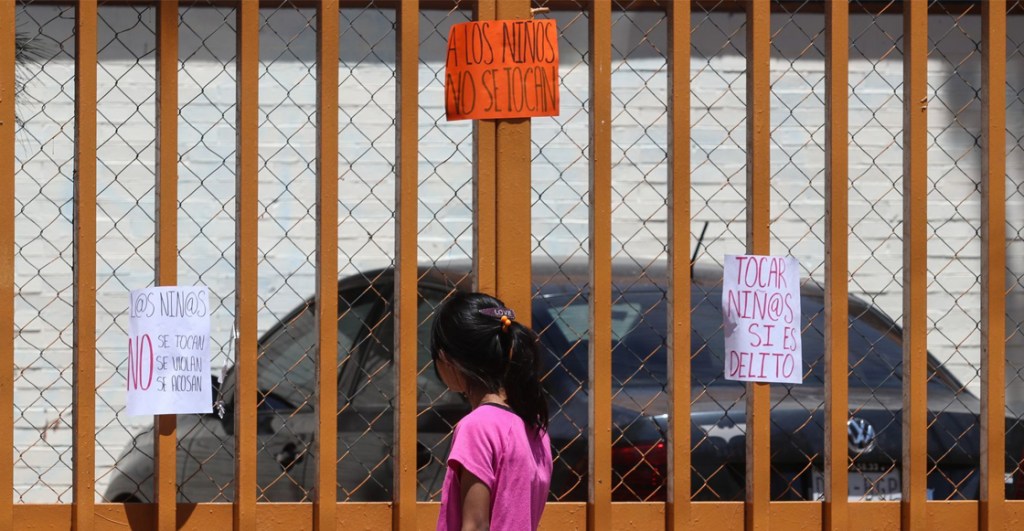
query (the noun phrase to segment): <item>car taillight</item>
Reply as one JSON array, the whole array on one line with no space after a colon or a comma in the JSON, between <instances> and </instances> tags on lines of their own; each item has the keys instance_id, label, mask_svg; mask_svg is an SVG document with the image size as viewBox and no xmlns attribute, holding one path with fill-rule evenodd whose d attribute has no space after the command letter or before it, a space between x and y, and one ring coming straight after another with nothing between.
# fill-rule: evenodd
<instances>
[{"instance_id":1,"label":"car taillight","mask_svg":"<svg viewBox=\"0 0 1024 531\"><path fill-rule=\"evenodd\" d=\"M659 442L654 444L623 445L612 448L612 463L615 474L615 482L612 495L614 501L665 501L664 481L667 467L667 456L665 443Z\"/></svg>"}]
</instances>

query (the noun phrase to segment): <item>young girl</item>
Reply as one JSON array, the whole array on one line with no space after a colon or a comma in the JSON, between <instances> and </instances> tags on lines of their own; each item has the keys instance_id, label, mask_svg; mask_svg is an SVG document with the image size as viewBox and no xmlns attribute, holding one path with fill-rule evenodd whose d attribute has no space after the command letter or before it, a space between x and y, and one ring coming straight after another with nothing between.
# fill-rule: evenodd
<instances>
[{"instance_id":1,"label":"young girl","mask_svg":"<svg viewBox=\"0 0 1024 531\"><path fill-rule=\"evenodd\" d=\"M465 531L483 529L494 531L536 530L549 492L552 463L550 444L546 429L548 422L547 404L539 379L538 337L531 329L515 321L515 313L494 297L479 293L461 293L453 296L438 311L432 328L431 353L438 375L452 391L464 394L474 409L455 426L443 489L437 529L441 531Z\"/></svg>"}]
</instances>

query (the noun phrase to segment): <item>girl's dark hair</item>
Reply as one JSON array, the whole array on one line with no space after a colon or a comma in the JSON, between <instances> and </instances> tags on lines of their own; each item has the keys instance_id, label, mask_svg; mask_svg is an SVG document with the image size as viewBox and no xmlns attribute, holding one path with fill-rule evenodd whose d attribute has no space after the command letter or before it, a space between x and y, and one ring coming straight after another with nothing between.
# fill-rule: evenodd
<instances>
[{"instance_id":1,"label":"girl's dark hair","mask_svg":"<svg viewBox=\"0 0 1024 531\"><path fill-rule=\"evenodd\" d=\"M549 417L547 403L540 381L538 337L530 328L514 320L506 327L501 318L480 310L506 308L502 301L482 293L456 293L441 306L433 322L431 338L431 355L436 366L441 350L446 357L468 379L468 385L476 390L492 393L504 388L509 407L529 426L536 428L547 428Z\"/></svg>"}]
</instances>

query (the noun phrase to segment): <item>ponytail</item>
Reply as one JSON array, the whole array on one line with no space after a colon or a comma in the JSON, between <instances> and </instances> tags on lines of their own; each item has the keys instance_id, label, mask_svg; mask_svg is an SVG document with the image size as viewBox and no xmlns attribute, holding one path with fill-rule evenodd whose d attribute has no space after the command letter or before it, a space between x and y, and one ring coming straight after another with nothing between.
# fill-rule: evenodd
<instances>
[{"instance_id":1,"label":"ponytail","mask_svg":"<svg viewBox=\"0 0 1024 531\"><path fill-rule=\"evenodd\" d=\"M503 385L509 406L520 416L527 425L536 428L547 428L549 419L546 397L540 382L540 365L538 343L539 339L533 330L515 321L505 333L508 338L508 366L503 377Z\"/></svg>"},{"instance_id":2,"label":"ponytail","mask_svg":"<svg viewBox=\"0 0 1024 531\"><path fill-rule=\"evenodd\" d=\"M534 429L547 428L549 419L547 401L540 379L540 361L537 335L528 327L514 320L514 313L496 298L482 293L456 293L438 311L433 324L431 336L431 354L436 366L441 350L445 353L447 359L461 371L474 388L491 393L504 389L509 407L528 425Z\"/></svg>"}]
</instances>

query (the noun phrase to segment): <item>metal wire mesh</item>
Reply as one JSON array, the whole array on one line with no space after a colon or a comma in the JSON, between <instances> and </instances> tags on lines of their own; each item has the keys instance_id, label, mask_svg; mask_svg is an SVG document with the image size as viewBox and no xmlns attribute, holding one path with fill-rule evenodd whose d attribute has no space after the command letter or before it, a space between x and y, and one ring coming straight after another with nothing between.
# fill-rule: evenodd
<instances>
[{"instance_id":1,"label":"metal wire mesh","mask_svg":"<svg viewBox=\"0 0 1024 531\"><path fill-rule=\"evenodd\" d=\"M71 453L71 375L68 370L72 343L71 169L73 165L73 131L60 126L70 122L74 98L73 69L67 68L73 57L72 14L68 9L53 8L28 11L29 4L18 3L16 17L19 31L38 47L38 56L23 66L24 88L17 101L17 113L21 120L16 137L16 183L15 324L17 332L15 343L15 477L14 494L16 502L70 501Z\"/></svg>"},{"instance_id":2,"label":"metal wire mesh","mask_svg":"<svg viewBox=\"0 0 1024 531\"><path fill-rule=\"evenodd\" d=\"M664 318L667 302L664 263L666 259L668 174L667 137L667 21L663 13L637 13L628 10L629 2L621 2L612 19L612 52L612 123L617 125L612 134L613 185L612 196L612 258L617 267L637 270L639 274L613 281L612 387L613 412L618 407L620 414L613 413L612 466L612 499L632 501L651 501L665 499L664 479L667 472L666 440L662 432L650 429L650 416L667 413L667 354ZM652 341L627 341L636 336L651 337Z\"/></svg>"},{"instance_id":3,"label":"metal wire mesh","mask_svg":"<svg viewBox=\"0 0 1024 531\"><path fill-rule=\"evenodd\" d=\"M938 68L930 68L929 89L935 103L929 105L929 208L936 210L929 220L929 233L933 235L929 251L929 296L929 349L942 366L957 375L956 381L936 382L931 395L938 395L944 383L951 388L952 396L943 396L930 408L929 435L941 441L942 452L929 456L929 484L935 499L967 499L977 494L980 422L975 418L951 423L957 413L979 411L980 373L980 217L981 124L980 25L980 10L934 1L929 27L929 60ZM941 380L941 373L934 373L931 380Z\"/></svg>"},{"instance_id":4,"label":"metal wire mesh","mask_svg":"<svg viewBox=\"0 0 1024 531\"><path fill-rule=\"evenodd\" d=\"M235 10L221 6L197 4L181 9L179 15L179 206L179 283L211 286L211 366L222 380L234 362L235 264L234 234L235 226L235 68ZM233 497L234 443L218 444L206 441L227 440L228 425L209 420L188 425L178 423L180 442L178 456L180 498L191 502L208 501L226 502ZM234 393L233 384L223 381L219 399L228 400Z\"/></svg>"},{"instance_id":5,"label":"metal wire mesh","mask_svg":"<svg viewBox=\"0 0 1024 531\"><path fill-rule=\"evenodd\" d=\"M260 501L310 501L313 481L315 260L315 11L304 5L286 2L261 10L259 225L260 342L257 471ZM393 278L395 230L395 13L390 6L341 9L339 205L338 486L341 501L389 500L392 494L393 346ZM19 32L39 36L40 58L25 68L17 151L15 496L19 502L70 502L73 100L73 9L21 0L18 9ZM664 499L666 408L667 69L666 14L622 0L614 4L612 36L613 201L613 498L621 502ZM929 455L929 495L939 500L978 497L979 237L980 19L956 2L932 2L929 38L929 348L936 362L930 373L930 429L947 450ZM151 420L123 416L120 393L126 293L153 283L155 91L153 46L156 14L150 5L100 8L98 258L97 492L106 501L152 500ZM721 256L745 252L745 16L702 1L692 15L691 79L692 237L699 244L693 301L693 497L698 500L743 500L744 389L724 381L720 310ZM178 475L182 502L230 501L233 497L234 442L230 417L234 388L235 10L213 1L180 8L179 131L179 282L211 287L213 367L221 367L228 415L179 420ZM901 428L902 198L902 21L894 6L854 1L850 35L850 292L850 415L869 421L880 440L897 436ZM556 19L560 30L561 116L535 120L532 126L532 203L535 324L542 335L553 424L554 501L584 500L587 486L587 309L589 56L586 3L537 16ZM468 289L472 248L472 123L446 122L440 96L448 28L473 16L460 5L450 11L420 12L419 249L418 499L438 500L452 427L468 406L435 378L427 348L433 310L452 289ZM797 256L809 294L824 277L824 116L823 17L809 3L776 2L771 24L772 252ZM804 386L772 386L772 499L817 500L823 441L823 312L820 294L804 296ZM1019 425L1024 405L1020 302L1024 281L1014 252L1024 233L1015 216L1024 194L1015 177L1024 159L1020 146L1024 37L1013 13L1008 28L1007 140L1008 150L1008 431ZM868 481L859 499L895 498L900 474L900 447L881 444L850 459L851 475ZM1024 483L1021 449L1008 443L1009 494Z\"/></svg>"},{"instance_id":6,"label":"metal wire mesh","mask_svg":"<svg viewBox=\"0 0 1024 531\"><path fill-rule=\"evenodd\" d=\"M346 274L358 275L357 285L341 281L338 289L353 294L339 297L339 334L352 343L350 348L340 350L339 382L338 500L387 499L391 491L390 448L392 444L390 417L384 418L379 407L366 412L362 405L392 405L394 375L391 363L393 327L390 323L390 305L384 317L370 317L370 305L388 305L392 294L383 283L391 280L373 270L394 264L395 219L394 186L395 50L394 12L371 7L364 10L341 10L340 141L342 175L339 190L341 220L339 227L339 263L353 265ZM362 351L374 352L373 362L361 368ZM367 329L360 338L359 328Z\"/></svg>"},{"instance_id":7,"label":"metal wire mesh","mask_svg":"<svg viewBox=\"0 0 1024 531\"><path fill-rule=\"evenodd\" d=\"M806 12L809 2L793 6L778 2L779 12L772 20L771 41L771 137L772 253L794 256L799 260L803 291L813 289L815 279L824 278L825 189L825 99L824 52L824 17ZM772 438L771 495L773 499L814 499L809 489L816 471L823 470L824 426L824 395L818 392L824 385L824 306L809 298L801 297L803 362L803 386L777 386L771 400L771 430L787 436Z\"/></svg>"},{"instance_id":8,"label":"metal wire mesh","mask_svg":"<svg viewBox=\"0 0 1024 531\"><path fill-rule=\"evenodd\" d=\"M96 383L97 387L96 448L97 468L105 471L97 476L98 491L102 492L115 466L124 442L124 434L144 428L152 419L125 416L123 411L125 380L127 363L124 354L124 340L128 331L127 296L130 290L153 285L153 269L155 222L154 192L155 174L155 93L153 83L155 52L134 48L131 42L155 39L155 10L145 7L103 7L98 11L98 47L97 90L97 248L111 250L97 255ZM136 449L149 457L151 442L143 440L136 443Z\"/></svg>"},{"instance_id":9,"label":"metal wire mesh","mask_svg":"<svg viewBox=\"0 0 1024 531\"><path fill-rule=\"evenodd\" d=\"M695 284L692 295L691 362L693 366L724 367L724 334L720 319L721 278L714 278L725 254L744 254L746 225L745 210L746 65L745 18L714 12L716 6L708 5L694 11L691 20L691 221L693 230L700 228L702 239L694 235L695 263L707 268L703 281ZM704 501L723 501L742 500L744 480L743 447L747 425L744 417L745 389L729 385L721 371L693 371L691 404L698 429L692 441L694 456L691 460L693 498ZM715 455L728 455L728 459L709 459Z\"/></svg>"},{"instance_id":10,"label":"metal wire mesh","mask_svg":"<svg viewBox=\"0 0 1024 531\"><path fill-rule=\"evenodd\" d=\"M850 160L850 187L849 218L851 236L849 242L850 292L857 294L873 306L881 309L898 322L902 314L902 262L901 258L902 210L902 47L902 22L898 16L891 16L895 3L888 3L875 14L851 19L850 63L858 65L850 71ZM876 356L889 368L889 375L872 381L854 375L849 384L865 390L850 396L850 416L870 423L877 434L898 432L901 428L900 412L901 359L881 357L883 343L869 340L862 351L850 354L850 368L857 369ZM866 477L869 485L881 485L899 474L900 448L878 447L871 459L859 455L851 456L851 470L874 474ZM865 308L850 311L851 317L868 316ZM895 333L899 328L893 323L881 326ZM880 495L867 487L865 494Z\"/></svg>"},{"instance_id":11,"label":"metal wire mesh","mask_svg":"<svg viewBox=\"0 0 1024 531\"><path fill-rule=\"evenodd\" d=\"M259 197L261 218L268 221L260 226L258 253L261 303L260 315L263 330L284 319L313 292L315 274L315 169L312 163L315 159L315 10L297 9L293 2L283 2L271 8L260 10L260 138ZM258 411L263 408L269 425L258 438L257 477L260 499L271 501L310 501L308 484L304 480L305 458L312 442L314 419L312 406L315 390L315 341L310 341L313 330L305 327L287 327L261 349L258 364Z\"/></svg>"},{"instance_id":12,"label":"metal wire mesh","mask_svg":"<svg viewBox=\"0 0 1024 531\"><path fill-rule=\"evenodd\" d=\"M588 21L583 4L577 4L573 9L540 14L538 18L555 20L559 31L561 89L560 116L535 121L531 129L531 216L532 230L534 325L541 338L545 386L550 396L549 404L553 462L553 475L550 498L559 501L578 501L586 498L588 467L586 428L586 366L568 363L569 358L586 360L589 323L577 321L566 325L563 315L586 307L589 298L582 280L570 271L570 266L586 263L588 252L588 147L589 65L587 35ZM557 291L566 290L566 296L555 299L541 295L547 290ZM551 272L538 270L545 264L555 264Z\"/></svg>"},{"instance_id":13,"label":"metal wire mesh","mask_svg":"<svg viewBox=\"0 0 1024 531\"><path fill-rule=\"evenodd\" d=\"M420 22L421 48L419 65L420 91L419 113L420 129L420 158L419 189L419 262L434 271L433 279L425 273L420 286L417 318L418 324L417 431L418 469L417 473L418 499L440 501L452 430L456 422L469 409L464 397L450 391L437 377L430 355L430 333L434 310L458 284L466 290L471 282L469 260L473 253L473 153L472 122L447 122L441 98L430 96L444 91L444 62L447 55L446 44L451 25L472 20L471 6L456 6L448 11L421 11ZM444 284L437 286L437 274L447 279Z\"/></svg>"},{"instance_id":14,"label":"metal wire mesh","mask_svg":"<svg viewBox=\"0 0 1024 531\"><path fill-rule=\"evenodd\" d=\"M1006 133L1007 251L1007 306L1007 351L1006 380L1007 416L1014 420L1007 422L1007 431L1024 429L1024 346L1024 297L1024 265L1021 244L1024 239L1024 225L1019 215L1024 205L1024 182L1020 177L1024 172L1024 114L1024 68L1024 1L1008 2L1007 41ZM1024 451L1015 452L1008 434L1007 441L1007 456L1008 498L1024 499Z\"/></svg>"}]
</instances>

